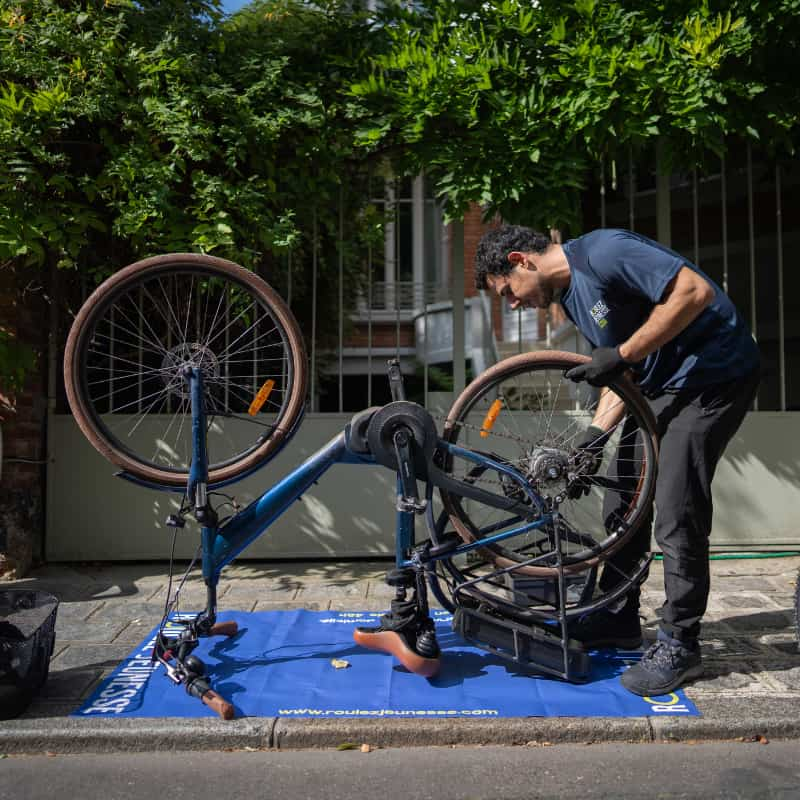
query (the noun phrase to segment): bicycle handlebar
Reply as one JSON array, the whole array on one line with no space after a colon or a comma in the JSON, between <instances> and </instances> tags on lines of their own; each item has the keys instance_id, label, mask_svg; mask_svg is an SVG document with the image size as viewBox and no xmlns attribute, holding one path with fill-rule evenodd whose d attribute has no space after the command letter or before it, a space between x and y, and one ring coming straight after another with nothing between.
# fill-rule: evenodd
<instances>
[{"instance_id":1,"label":"bicycle handlebar","mask_svg":"<svg viewBox=\"0 0 800 800\"><path fill-rule=\"evenodd\" d=\"M201 675L189 675L186 684L186 690L188 694L202 700L203 703L212 709L224 720L232 720L235 716L235 707L213 690L205 677Z\"/></svg>"},{"instance_id":2,"label":"bicycle handlebar","mask_svg":"<svg viewBox=\"0 0 800 800\"><path fill-rule=\"evenodd\" d=\"M233 636L237 634L238 630L238 624L234 621L227 621L223 622L217 622L209 629L208 634L210 636Z\"/></svg>"}]
</instances>

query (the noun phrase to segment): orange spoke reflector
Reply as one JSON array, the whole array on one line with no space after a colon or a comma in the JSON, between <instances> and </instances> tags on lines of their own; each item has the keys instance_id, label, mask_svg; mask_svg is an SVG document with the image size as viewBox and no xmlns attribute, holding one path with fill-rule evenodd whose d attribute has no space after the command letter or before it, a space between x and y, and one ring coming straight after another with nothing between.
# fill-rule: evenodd
<instances>
[{"instance_id":1,"label":"orange spoke reflector","mask_svg":"<svg viewBox=\"0 0 800 800\"><path fill-rule=\"evenodd\" d=\"M274 380L268 379L262 386L251 403L248 410L249 415L254 416L258 413L269 396L275 384Z\"/></svg>"},{"instance_id":2,"label":"orange spoke reflector","mask_svg":"<svg viewBox=\"0 0 800 800\"><path fill-rule=\"evenodd\" d=\"M496 399L492 404L484 419L480 433L481 438L487 438L499 414L502 407L502 400Z\"/></svg>"}]
</instances>

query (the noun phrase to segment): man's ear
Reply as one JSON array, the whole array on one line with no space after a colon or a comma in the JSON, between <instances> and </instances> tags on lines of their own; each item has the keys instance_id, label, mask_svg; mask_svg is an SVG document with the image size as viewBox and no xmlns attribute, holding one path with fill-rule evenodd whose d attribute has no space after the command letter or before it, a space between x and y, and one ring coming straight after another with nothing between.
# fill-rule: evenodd
<instances>
[{"instance_id":1,"label":"man's ear","mask_svg":"<svg viewBox=\"0 0 800 800\"><path fill-rule=\"evenodd\" d=\"M509 262L514 266L518 265L525 269L535 270L536 269L535 265L526 258L525 253L518 251L511 251L508 255Z\"/></svg>"}]
</instances>

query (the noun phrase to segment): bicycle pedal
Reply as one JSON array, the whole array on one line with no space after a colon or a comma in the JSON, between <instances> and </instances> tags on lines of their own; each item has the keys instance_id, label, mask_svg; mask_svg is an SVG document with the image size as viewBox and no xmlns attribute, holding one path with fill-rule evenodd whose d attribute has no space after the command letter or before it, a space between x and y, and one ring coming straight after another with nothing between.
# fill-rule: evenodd
<instances>
[{"instance_id":1,"label":"bicycle pedal","mask_svg":"<svg viewBox=\"0 0 800 800\"><path fill-rule=\"evenodd\" d=\"M455 632L470 643L499 657L525 667L559 676L573 682L586 682L591 668L591 660L587 653L581 649L579 643L571 640L563 644L560 637L543 629L520 624L488 614L483 611L459 606L455 611L452 625ZM565 665L564 651L567 655Z\"/></svg>"}]
</instances>

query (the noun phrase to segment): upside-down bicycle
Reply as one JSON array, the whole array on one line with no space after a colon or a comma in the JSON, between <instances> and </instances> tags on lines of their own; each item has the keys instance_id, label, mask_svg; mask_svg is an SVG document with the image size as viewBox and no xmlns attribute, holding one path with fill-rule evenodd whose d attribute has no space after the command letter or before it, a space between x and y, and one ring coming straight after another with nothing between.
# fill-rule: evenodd
<instances>
[{"instance_id":1,"label":"upside-down bicycle","mask_svg":"<svg viewBox=\"0 0 800 800\"><path fill-rule=\"evenodd\" d=\"M420 405L406 400L398 362L388 363L393 402L356 413L342 432L245 508L220 519L220 489L263 465L288 443L301 422L306 401L308 367L300 328L284 302L261 278L234 263L206 255L174 254L138 261L110 277L87 299L74 320L65 352L65 389L76 421L93 446L120 469L119 475L144 486L180 492L183 502L166 523L177 531L191 514L201 526L200 556L207 593L206 608L177 635L167 635L165 624L178 596L170 591L153 655L173 681L229 719L234 708L213 691L201 660L192 654L199 637L236 634L236 623L217 623L217 587L222 570L335 463L368 464L397 473L396 566L386 576L397 595L378 628L357 628L353 636L362 646L393 653L407 669L430 678L439 668L441 656L428 606L428 589L453 615L453 627L465 640L524 667L572 681L587 679L590 656L569 636L568 622L612 604L647 575L649 555L619 577L613 590L600 590L596 569L650 518L658 456L655 423L646 401L626 376L610 385L623 412L598 445L611 455L604 471L591 468L575 445L593 420L596 404L590 387L565 380L564 371L588 359L574 353L547 351L522 354L497 363L469 384L440 424ZM424 516L429 536L418 542L414 519ZM570 491L580 481L584 491Z\"/></svg>"}]
</instances>

